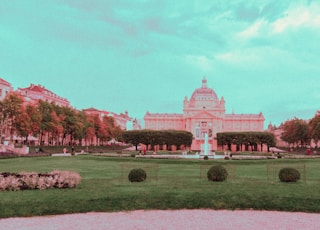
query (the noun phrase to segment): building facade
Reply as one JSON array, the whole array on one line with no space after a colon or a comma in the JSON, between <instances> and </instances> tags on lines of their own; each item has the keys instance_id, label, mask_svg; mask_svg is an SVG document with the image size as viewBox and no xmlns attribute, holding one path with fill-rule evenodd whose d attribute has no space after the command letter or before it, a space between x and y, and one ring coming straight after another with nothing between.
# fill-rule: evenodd
<instances>
[{"instance_id":1,"label":"building facade","mask_svg":"<svg viewBox=\"0 0 320 230\"><path fill-rule=\"evenodd\" d=\"M202 86L194 90L190 100L186 96L183 102L183 114L167 114L151 113L147 112L144 117L145 129L161 130L170 129L190 131L192 133L194 138L191 148L193 150L200 150L201 146L204 142L204 138L207 133L212 150L218 150L216 137L219 132L253 131L263 131L264 127L264 117L262 113L256 114L226 114L225 101L223 97L219 99L215 91L207 86L207 81L204 77L202 81Z\"/></svg>"},{"instance_id":2,"label":"building facade","mask_svg":"<svg viewBox=\"0 0 320 230\"><path fill-rule=\"evenodd\" d=\"M127 111L124 113L117 114L113 112L109 112L104 110L100 110L90 107L92 108L84 109L83 110L84 112L88 114L94 115L98 115L101 121L102 119L103 121L103 117L108 116L113 118L115 123L115 125L119 126L122 130L127 130L127 123L133 121L134 119L130 117L129 116Z\"/></svg>"},{"instance_id":3,"label":"building facade","mask_svg":"<svg viewBox=\"0 0 320 230\"><path fill-rule=\"evenodd\" d=\"M67 99L60 96L47 89L43 86L39 85L30 84L30 86L26 88L18 88L17 92L23 97L26 102L35 103L39 101L39 100L46 101L50 103L53 102L57 105L64 107L69 107L70 105L69 101Z\"/></svg>"},{"instance_id":4,"label":"building facade","mask_svg":"<svg viewBox=\"0 0 320 230\"><path fill-rule=\"evenodd\" d=\"M8 93L12 92L13 90L13 88L10 83L1 78L0 79L0 101L2 101Z\"/></svg>"}]
</instances>

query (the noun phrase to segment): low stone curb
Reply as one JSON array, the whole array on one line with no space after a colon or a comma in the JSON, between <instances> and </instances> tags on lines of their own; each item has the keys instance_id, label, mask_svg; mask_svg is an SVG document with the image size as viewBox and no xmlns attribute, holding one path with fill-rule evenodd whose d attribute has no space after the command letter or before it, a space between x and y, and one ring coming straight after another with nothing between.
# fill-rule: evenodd
<instances>
[{"instance_id":1,"label":"low stone curb","mask_svg":"<svg viewBox=\"0 0 320 230\"><path fill-rule=\"evenodd\" d=\"M58 157L63 156L71 156L71 154L69 153L56 153L58 154L53 154L50 156L60 156Z\"/></svg>"}]
</instances>

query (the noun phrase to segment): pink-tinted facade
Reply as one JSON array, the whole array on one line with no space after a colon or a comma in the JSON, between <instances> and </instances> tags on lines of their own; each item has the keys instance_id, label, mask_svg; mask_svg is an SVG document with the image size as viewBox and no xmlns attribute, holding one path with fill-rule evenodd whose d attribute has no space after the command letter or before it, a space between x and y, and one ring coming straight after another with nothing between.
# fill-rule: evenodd
<instances>
[{"instance_id":1,"label":"pink-tinted facade","mask_svg":"<svg viewBox=\"0 0 320 230\"><path fill-rule=\"evenodd\" d=\"M168 129L183 130L191 132L194 138L191 148L193 150L200 150L201 146L203 143L205 134L207 133L209 137L209 144L211 144L211 149L215 150L219 149L217 145L216 134L220 132L251 131L263 131L264 127L264 117L262 113L256 114L226 114L225 105L225 101L223 97L219 99L215 91L207 86L207 81L204 77L202 81L202 86L194 90L190 100L186 96L183 102L183 114L167 114L151 113L147 112L144 117L145 129L162 130Z\"/></svg>"},{"instance_id":2,"label":"pink-tinted facade","mask_svg":"<svg viewBox=\"0 0 320 230\"><path fill-rule=\"evenodd\" d=\"M69 101L67 99L60 96L45 88L44 86L31 84L29 87L25 88L18 88L17 92L21 94L24 98L26 102L35 103L39 100L41 100L46 101L50 103L53 102L57 105L62 106L69 107L70 105Z\"/></svg>"},{"instance_id":3,"label":"pink-tinted facade","mask_svg":"<svg viewBox=\"0 0 320 230\"><path fill-rule=\"evenodd\" d=\"M122 130L126 130L127 124L127 122L134 120L132 118L128 116L128 112L127 111L123 114L124 113L117 114L113 112L109 112L104 110L100 110L90 107L92 108L84 109L83 110L86 114L98 115L101 120L106 116L113 117L115 124L121 128Z\"/></svg>"},{"instance_id":4,"label":"pink-tinted facade","mask_svg":"<svg viewBox=\"0 0 320 230\"><path fill-rule=\"evenodd\" d=\"M2 101L8 93L13 92L13 88L10 83L1 78L0 79L0 101Z\"/></svg>"}]
</instances>

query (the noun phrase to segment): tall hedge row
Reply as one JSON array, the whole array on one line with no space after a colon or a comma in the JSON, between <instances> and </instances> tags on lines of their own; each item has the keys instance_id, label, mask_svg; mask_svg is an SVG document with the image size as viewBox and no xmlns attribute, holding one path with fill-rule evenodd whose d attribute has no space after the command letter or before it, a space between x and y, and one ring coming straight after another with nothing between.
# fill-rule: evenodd
<instances>
[{"instance_id":1,"label":"tall hedge row","mask_svg":"<svg viewBox=\"0 0 320 230\"><path fill-rule=\"evenodd\" d=\"M217 139L218 145L227 145L229 146L233 144L233 145L237 145L254 146L261 145L261 149L262 149L262 145L267 145L269 150L269 147L275 146L276 142L275 138L273 133L267 132L224 132L220 133L217 133Z\"/></svg>"},{"instance_id":2,"label":"tall hedge row","mask_svg":"<svg viewBox=\"0 0 320 230\"><path fill-rule=\"evenodd\" d=\"M186 131L174 130L150 130L144 129L146 130L137 130L125 131L123 134L123 138L126 143L130 143L135 146L137 151L139 144L143 144L147 146L166 145L168 150L169 148L170 150L170 146L174 145L178 148L182 145L187 146L191 146L193 137L192 133Z\"/></svg>"}]
</instances>

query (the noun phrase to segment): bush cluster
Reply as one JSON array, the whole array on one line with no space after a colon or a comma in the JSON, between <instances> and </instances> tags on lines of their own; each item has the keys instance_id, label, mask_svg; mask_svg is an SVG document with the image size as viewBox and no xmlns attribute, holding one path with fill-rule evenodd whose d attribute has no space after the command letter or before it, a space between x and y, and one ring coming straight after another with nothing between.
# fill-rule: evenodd
<instances>
[{"instance_id":1,"label":"bush cluster","mask_svg":"<svg viewBox=\"0 0 320 230\"><path fill-rule=\"evenodd\" d=\"M228 173L226 169L221 165L215 165L210 168L207 173L207 177L209 181L223 181L227 179L228 175Z\"/></svg>"},{"instance_id":2,"label":"bush cluster","mask_svg":"<svg viewBox=\"0 0 320 230\"><path fill-rule=\"evenodd\" d=\"M284 168L279 171L279 175L278 175L281 182L297 182L300 178L300 173L297 169L293 168Z\"/></svg>"},{"instance_id":3,"label":"bush cluster","mask_svg":"<svg viewBox=\"0 0 320 230\"><path fill-rule=\"evenodd\" d=\"M206 154L204 157L204 160L208 160L209 158Z\"/></svg>"},{"instance_id":4,"label":"bush cluster","mask_svg":"<svg viewBox=\"0 0 320 230\"><path fill-rule=\"evenodd\" d=\"M144 169L140 168L135 168L137 169L132 169L129 174L128 177L129 181L132 182L141 182L145 180L146 180L147 176L147 175Z\"/></svg>"},{"instance_id":5,"label":"bush cluster","mask_svg":"<svg viewBox=\"0 0 320 230\"><path fill-rule=\"evenodd\" d=\"M18 173L12 173L6 172L0 173L0 191L13 191L22 190L37 189L60 188L71 188L75 187L80 183L81 179L80 175L78 173L70 171L64 171L54 170L53 172L47 173L24 172Z\"/></svg>"}]
</instances>

